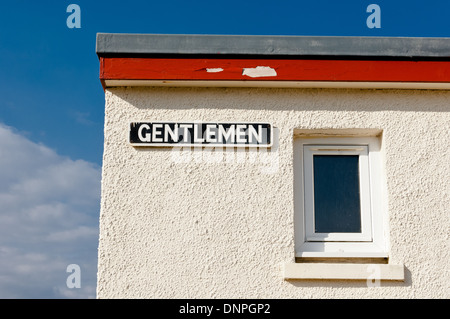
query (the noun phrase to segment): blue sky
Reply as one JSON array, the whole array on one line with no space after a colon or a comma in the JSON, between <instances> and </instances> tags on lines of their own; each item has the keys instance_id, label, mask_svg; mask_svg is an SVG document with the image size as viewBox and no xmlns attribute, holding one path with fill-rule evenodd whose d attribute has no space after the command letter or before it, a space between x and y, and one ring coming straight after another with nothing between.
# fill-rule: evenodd
<instances>
[{"instance_id":1,"label":"blue sky","mask_svg":"<svg viewBox=\"0 0 450 319\"><path fill-rule=\"evenodd\" d=\"M128 33L211 34L354 36L450 37L450 1L444 0L412 1L362 0L269 1L265 0L253 1L185 1L177 0L155 1L120 1L52 0L33 1L15 0L3 5L0 13L0 298L95 298L100 185L103 143L104 92L98 79L99 64L95 51L96 32ZM66 285L66 266L72 263L80 264L82 283L81 288L68 289ZM369 4L378 4L381 9L381 29L369 29L366 24L367 15L366 9ZM81 29L69 29L65 23L69 13L65 10L70 3L81 7Z\"/></svg>"}]
</instances>

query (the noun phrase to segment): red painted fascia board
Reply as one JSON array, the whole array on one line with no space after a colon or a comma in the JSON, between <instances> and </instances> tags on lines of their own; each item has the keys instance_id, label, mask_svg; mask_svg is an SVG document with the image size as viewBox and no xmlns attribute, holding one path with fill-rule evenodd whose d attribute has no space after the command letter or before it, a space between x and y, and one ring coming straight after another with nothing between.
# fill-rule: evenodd
<instances>
[{"instance_id":1,"label":"red painted fascia board","mask_svg":"<svg viewBox=\"0 0 450 319\"><path fill-rule=\"evenodd\" d=\"M104 60L106 60L102 57L99 58L100 68L100 80L104 91L106 88L106 86L104 76Z\"/></svg>"},{"instance_id":2,"label":"red painted fascia board","mask_svg":"<svg viewBox=\"0 0 450 319\"><path fill-rule=\"evenodd\" d=\"M144 58L122 57L100 57L100 77L101 81L111 80L211 80L287 81L348 81L383 82L450 82L450 61L424 61L372 60L343 60L255 59L225 59L203 58ZM275 70L276 76L250 77L243 74L244 68L255 68L264 67ZM216 72L208 72L208 69L215 69ZM218 72L219 68L224 70Z\"/></svg>"}]
</instances>

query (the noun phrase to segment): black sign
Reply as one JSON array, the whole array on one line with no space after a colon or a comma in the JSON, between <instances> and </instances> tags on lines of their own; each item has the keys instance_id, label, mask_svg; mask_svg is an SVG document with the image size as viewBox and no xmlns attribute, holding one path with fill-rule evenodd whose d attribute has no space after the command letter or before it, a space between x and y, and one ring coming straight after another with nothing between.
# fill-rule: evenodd
<instances>
[{"instance_id":1,"label":"black sign","mask_svg":"<svg viewBox=\"0 0 450 319\"><path fill-rule=\"evenodd\" d=\"M247 147L270 147L272 144L272 126L267 123L188 123L166 122L135 122L130 124L130 143L135 146L224 146Z\"/></svg>"}]
</instances>

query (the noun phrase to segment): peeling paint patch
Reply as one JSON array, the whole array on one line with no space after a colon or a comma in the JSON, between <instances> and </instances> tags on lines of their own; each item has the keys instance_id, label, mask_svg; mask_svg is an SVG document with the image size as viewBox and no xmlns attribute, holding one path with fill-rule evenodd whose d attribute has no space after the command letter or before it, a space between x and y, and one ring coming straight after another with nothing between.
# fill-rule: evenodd
<instances>
[{"instance_id":1,"label":"peeling paint patch","mask_svg":"<svg viewBox=\"0 0 450 319\"><path fill-rule=\"evenodd\" d=\"M224 71L222 68L206 68L206 71L209 73L218 73Z\"/></svg>"},{"instance_id":2,"label":"peeling paint patch","mask_svg":"<svg viewBox=\"0 0 450 319\"><path fill-rule=\"evenodd\" d=\"M258 77L268 77L277 76L275 69L265 66L258 66L255 68L243 68L243 72L242 75L245 75L253 78Z\"/></svg>"}]
</instances>

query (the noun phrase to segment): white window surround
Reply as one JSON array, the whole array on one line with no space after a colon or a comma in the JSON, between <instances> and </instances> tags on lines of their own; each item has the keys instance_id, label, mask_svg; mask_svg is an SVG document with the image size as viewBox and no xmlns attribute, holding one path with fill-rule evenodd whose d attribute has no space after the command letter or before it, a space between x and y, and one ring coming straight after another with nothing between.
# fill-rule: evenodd
<instances>
[{"instance_id":1,"label":"white window surround","mask_svg":"<svg viewBox=\"0 0 450 319\"><path fill-rule=\"evenodd\" d=\"M368 137L310 137L306 136L294 138L294 198L295 216L294 220L295 236L295 257L341 257L348 258L352 257L365 258L388 257L387 246L387 240L384 227L387 211L384 174L382 164L380 139L374 136ZM313 198L311 186L307 183L312 177L312 155L317 153L326 154L356 154L360 156L360 179L362 187L361 191L362 233L314 233L312 226L312 212L311 207Z\"/></svg>"}]
</instances>

